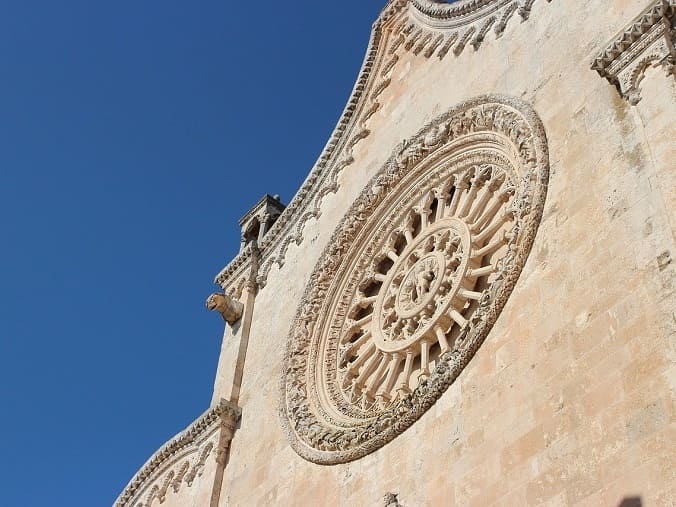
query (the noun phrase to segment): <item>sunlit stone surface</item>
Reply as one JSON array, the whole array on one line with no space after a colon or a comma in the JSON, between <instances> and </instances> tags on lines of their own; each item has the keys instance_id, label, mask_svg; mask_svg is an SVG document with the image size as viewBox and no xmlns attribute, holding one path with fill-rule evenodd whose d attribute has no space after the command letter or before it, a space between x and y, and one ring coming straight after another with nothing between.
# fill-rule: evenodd
<instances>
[{"instance_id":1,"label":"sunlit stone surface","mask_svg":"<svg viewBox=\"0 0 676 507\"><path fill-rule=\"evenodd\" d=\"M329 144L296 197L286 206L267 196L245 216L241 253L216 276L223 294L210 304L227 318L211 408L142 466L118 498L118 506L253 505L505 505L669 506L676 497L674 413L676 312L676 214L674 42L674 0L460 0L456 2L389 1L375 25L359 80Z\"/></svg>"}]
</instances>

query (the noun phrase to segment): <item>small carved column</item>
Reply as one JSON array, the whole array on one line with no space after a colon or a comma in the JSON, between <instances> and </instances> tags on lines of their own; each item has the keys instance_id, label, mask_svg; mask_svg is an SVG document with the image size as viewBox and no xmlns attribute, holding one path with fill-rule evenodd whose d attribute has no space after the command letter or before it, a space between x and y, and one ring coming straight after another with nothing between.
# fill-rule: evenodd
<instances>
[{"instance_id":1,"label":"small carved column","mask_svg":"<svg viewBox=\"0 0 676 507\"><path fill-rule=\"evenodd\" d=\"M222 398L228 399L232 402L238 403L242 378L254 308L254 304L257 288L255 281L257 270L252 268L251 273L247 275L249 279L242 285L241 294L237 295L239 300L222 295L217 298L220 302L223 297L228 304L224 303L213 310L220 312L229 325L225 328L214 388L213 403ZM209 299L214 298L213 294Z\"/></svg>"},{"instance_id":2,"label":"small carved column","mask_svg":"<svg viewBox=\"0 0 676 507\"><path fill-rule=\"evenodd\" d=\"M224 289L223 293L212 294L207 300L207 307L211 310L219 312L228 324L225 328L215 383L212 405L222 398L238 402L254 307L254 302L258 287L256 280L258 275L259 261L259 247L265 235L274 224L285 208L278 195L273 196L266 194L239 220L241 231L241 247L239 255L225 269L217 278L217 283Z\"/></svg>"},{"instance_id":3,"label":"small carved column","mask_svg":"<svg viewBox=\"0 0 676 507\"><path fill-rule=\"evenodd\" d=\"M219 408L220 424L220 432L216 458L217 466L211 498L210 507L218 507L223 480L224 472L228 461L230 446L232 440L241 414L241 409L234 403L223 399L220 402Z\"/></svg>"},{"instance_id":4,"label":"small carved column","mask_svg":"<svg viewBox=\"0 0 676 507\"><path fill-rule=\"evenodd\" d=\"M281 203L279 195L270 196L266 193L261 200L238 221L241 228L241 240L240 251L242 251L248 246L252 244L261 244L264 236L268 232L285 208L285 204Z\"/></svg>"},{"instance_id":5,"label":"small carved column","mask_svg":"<svg viewBox=\"0 0 676 507\"><path fill-rule=\"evenodd\" d=\"M210 503L210 507L218 507L225 469L228 463L230 444L234 434L240 411L238 407L256 297L258 290L257 280L260 258L259 245L285 207L280 201L278 196L270 196L266 194L239 222L241 229L241 246L240 253L224 271L218 276L216 281L224 291L213 294L207 298L206 305L208 309L220 313L227 324L224 331L214 387L212 406L219 404L221 415L221 431L219 439L217 459L217 469Z\"/></svg>"}]
</instances>

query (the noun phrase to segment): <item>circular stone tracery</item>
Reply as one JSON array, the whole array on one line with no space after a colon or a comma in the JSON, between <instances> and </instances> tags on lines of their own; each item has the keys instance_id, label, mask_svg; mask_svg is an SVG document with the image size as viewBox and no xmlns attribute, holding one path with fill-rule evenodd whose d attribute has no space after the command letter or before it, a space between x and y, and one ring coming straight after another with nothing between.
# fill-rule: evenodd
<instances>
[{"instance_id":1,"label":"circular stone tracery","mask_svg":"<svg viewBox=\"0 0 676 507\"><path fill-rule=\"evenodd\" d=\"M353 460L378 448L409 426L435 401L459 373L486 336L513 287L532 243L544 201L548 171L544 134L535 115L523 103L507 98L486 97L462 105L425 127L413 140L403 144L352 206L316 266L292 326L282 383L282 420L293 448L304 457L321 464Z\"/></svg>"},{"instance_id":2,"label":"circular stone tracery","mask_svg":"<svg viewBox=\"0 0 676 507\"><path fill-rule=\"evenodd\" d=\"M471 280L465 280L465 275L470 259L470 234L468 228L459 220L452 218L439 220L425 226L411 244L398 256L391 251L387 253L396 258L395 264L388 270L386 279L381 287L374 308L375 317L371 329L377 347L384 352L402 352L414 345L421 339L430 337L437 327L448 327L447 315L449 305L455 303L458 307L459 300L455 297L463 281L463 291L472 285Z\"/></svg>"},{"instance_id":3,"label":"circular stone tracery","mask_svg":"<svg viewBox=\"0 0 676 507\"><path fill-rule=\"evenodd\" d=\"M427 304L431 303L440 286L441 278L445 270L446 260L444 255L434 252L418 260L414 257L411 261L415 262L403 279L399 282L393 280L392 284L396 292L394 309L396 314L401 318L411 317L422 310ZM398 339L399 337L390 336L390 339Z\"/></svg>"}]
</instances>

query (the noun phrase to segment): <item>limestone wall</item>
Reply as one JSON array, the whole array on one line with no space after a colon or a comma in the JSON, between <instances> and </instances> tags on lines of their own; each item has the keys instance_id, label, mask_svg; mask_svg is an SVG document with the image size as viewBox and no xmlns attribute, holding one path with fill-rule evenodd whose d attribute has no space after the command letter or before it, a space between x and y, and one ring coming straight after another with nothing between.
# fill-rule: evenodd
<instances>
[{"instance_id":1,"label":"limestone wall","mask_svg":"<svg viewBox=\"0 0 676 507\"><path fill-rule=\"evenodd\" d=\"M528 20L512 17L500 39L489 33L476 51L471 47L442 59L401 51L389 84L379 97L380 108L367 120L369 135L353 147L354 162L338 175L339 190L322 200L320 219L310 219L303 231L303 242L288 247L282 268L273 267L255 299L249 339L236 401L242 411L224 473L219 505L383 505L383 495L394 492L403 506L449 505L619 505L625 498L640 497L643 506L672 506L676 495L674 407L676 312L676 192L675 149L676 88L662 68L649 68L641 82L641 100L634 106L590 66L601 50L651 2L643 0L535 1ZM323 466L305 461L292 450L283 434L278 413L282 362L289 329L309 276L343 214L401 141L461 101L490 92L514 96L530 104L542 120L548 138L551 173L544 215L531 253L515 289L491 333L457 380L425 415L394 440L370 455L346 464ZM232 398L233 365L241 355L240 324L226 331L214 398Z\"/></svg>"},{"instance_id":2,"label":"limestone wall","mask_svg":"<svg viewBox=\"0 0 676 507\"><path fill-rule=\"evenodd\" d=\"M668 505L676 498L673 451L675 298L674 257L674 83L660 70L650 70L643 84L643 101L633 107L611 85L589 69L592 60L609 39L646 6L646 1L537 2L526 24L512 19L501 39L488 38L478 51L469 50L440 62L407 52L396 65L393 80L369 125L372 134L355 148L355 163L341 174L339 192L325 199L320 220L309 222L302 245L290 247L282 270L274 269L257 299L241 392L242 422L235 437L223 487L222 505L379 505L385 492L397 492L402 505L618 505L624 498L640 496L644 505ZM327 467L311 464L293 453L280 429L277 411L282 354L292 318L310 272L340 218L376 170L381 167L397 143L458 102L480 94L497 92L517 96L532 104L545 125L549 141L551 174L546 210L533 250L515 291L489 337L462 375L422 419L388 445L357 462Z\"/></svg>"}]
</instances>

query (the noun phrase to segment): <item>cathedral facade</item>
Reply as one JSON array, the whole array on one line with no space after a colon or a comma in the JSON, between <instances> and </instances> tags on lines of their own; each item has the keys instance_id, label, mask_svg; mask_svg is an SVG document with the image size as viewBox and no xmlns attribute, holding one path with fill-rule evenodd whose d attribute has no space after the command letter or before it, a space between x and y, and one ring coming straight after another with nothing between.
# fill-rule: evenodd
<instances>
[{"instance_id":1,"label":"cathedral facade","mask_svg":"<svg viewBox=\"0 0 676 507\"><path fill-rule=\"evenodd\" d=\"M207 307L223 317L225 328L211 407L145 462L116 500L118 507L291 505L514 506L668 506L676 503L676 438L674 392L676 388L676 88L674 79L676 0L390 0L375 21L362 68L342 116L310 174L287 207L275 196L266 195L241 219L241 252L215 276L220 290L207 299Z\"/></svg>"}]
</instances>

